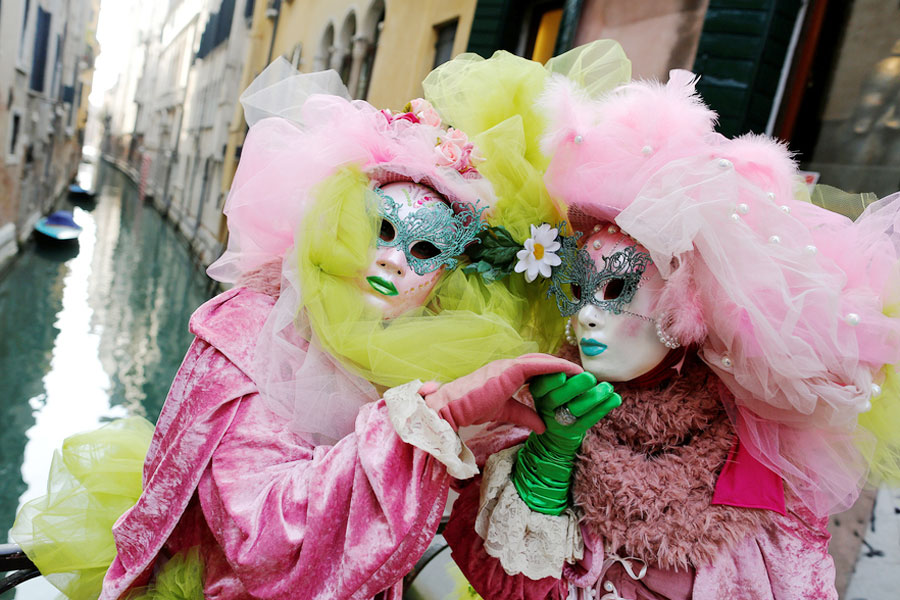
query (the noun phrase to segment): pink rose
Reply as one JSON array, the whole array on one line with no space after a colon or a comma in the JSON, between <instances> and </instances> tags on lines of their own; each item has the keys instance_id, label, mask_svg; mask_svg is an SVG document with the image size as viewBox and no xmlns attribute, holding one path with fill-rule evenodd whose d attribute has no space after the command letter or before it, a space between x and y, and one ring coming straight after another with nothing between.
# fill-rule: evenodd
<instances>
[{"instance_id":1,"label":"pink rose","mask_svg":"<svg viewBox=\"0 0 900 600\"><path fill-rule=\"evenodd\" d=\"M438 156L437 164L444 166L456 167L462 158L463 154L462 148L452 140L446 139L440 145L436 147L436 152Z\"/></svg>"},{"instance_id":2,"label":"pink rose","mask_svg":"<svg viewBox=\"0 0 900 600\"><path fill-rule=\"evenodd\" d=\"M414 114L408 112L393 116L393 120L405 120L417 124L421 122Z\"/></svg>"},{"instance_id":3,"label":"pink rose","mask_svg":"<svg viewBox=\"0 0 900 600\"><path fill-rule=\"evenodd\" d=\"M408 103L408 111L417 114L426 110L433 108L429 102L421 98L417 98L412 100Z\"/></svg>"},{"instance_id":4,"label":"pink rose","mask_svg":"<svg viewBox=\"0 0 900 600\"><path fill-rule=\"evenodd\" d=\"M481 153L479 149L473 145L469 149L468 156L469 162L473 168L485 161L485 157Z\"/></svg>"},{"instance_id":5,"label":"pink rose","mask_svg":"<svg viewBox=\"0 0 900 600\"><path fill-rule=\"evenodd\" d=\"M449 128L446 135L446 139L452 140L457 143L461 147L465 147L469 143L468 138L466 133L460 130L453 128Z\"/></svg>"},{"instance_id":6,"label":"pink rose","mask_svg":"<svg viewBox=\"0 0 900 600\"><path fill-rule=\"evenodd\" d=\"M415 113L418 117L421 123L427 125L435 127L441 127L441 118L435 109L429 106L421 111L415 111Z\"/></svg>"}]
</instances>

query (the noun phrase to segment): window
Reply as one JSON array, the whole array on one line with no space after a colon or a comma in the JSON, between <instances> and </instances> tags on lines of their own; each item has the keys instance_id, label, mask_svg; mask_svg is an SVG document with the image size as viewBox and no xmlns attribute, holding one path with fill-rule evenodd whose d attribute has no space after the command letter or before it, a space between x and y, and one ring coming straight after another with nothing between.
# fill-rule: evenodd
<instances>
[{"instance_id":1,"label":"window","mask_svg":"<svg viewBox=\"0 0 900 600\"><path fill-rule=\"evenodd\" d=\"M361 65L356 96L361 99L367 98L379 42L385 19L385 7L382 0L378 0L369 8L363 29L363 34L369 41L364 59Z\"/></svg>"},{"instance_id":2,"label":"window","mask_svg":"<svg viewBox=\"0 0 900 600\"><path fill-rule=\"evenodd\" d=\"M353 88L350 79L353 63L353 49L354 39L356 35L356 18L355 14L352 10L346 17L342 26L338 43L340 60L339 69L339 74L342 80L348 87Z\"/></svg>"},{"instance_id":3,"label":"window","mask_svg":"<svg viewBox=\"0 0 900 600\"><path fill-rule=\"evenodd\" d=\"M45 74L49 37L51 14L38 7L36 29L30 83L31 89L38 92L44 92Z\"/></svg>"},{"instance_id":4,"label":"window","mask_svg":"<svg viewBox=\"0 0 900 600\"><path fill-rule=\"evenodd\" d=\"M12 121L10 129L10 136L9 155L15 156L21 121L21 116L17 113L12 113L11 117Z\"/></svg>"},{"instance_id":5,"label":"window","mask_svg":"<svg viewBox=\"0 0 900 600\"><path fill-rule=\"evenodd\" d=\"M458 20L454 20L437 26L435 28L436 35L434 68L448 61L452 58L453 45L455 40L458 24Z\"/></svg>"},{"instance_id":6,"label":"window","mask_svg":"<svg viewBox=\"0 0 900 600\"><path fill-rule=\"evenodd\" d=\"M18 51L19 58L22 58L24 51L24 47L25 35L27 28L28 19L30 6L30 0L25 0L23 21L22 26L22 30L19 42L19 53Z\"/></svg>"},{"instance_id":7,"label":"window","mask_svg":"<svg viewBox=\"0 0 900 600\"><path fill-rule=\"evenodd\" d=\"M325 70L331 68L331 62L334 40L334 29L333 24L329 23L320 40L319 47L319 52L316 58L317 61L316 70Z\"/></svg>"},{"instance_id":8,"label":"window","mask_svg":"<svg viewBox=\"0 0 900 600\"><path fill-rule=\"evenodd\" d=\"M290 62L295 68L299 70L302 63L302 58L301 60L302 52L302 43L297 43L294 47L291 53Z\"/></svg>"}]
</instances>

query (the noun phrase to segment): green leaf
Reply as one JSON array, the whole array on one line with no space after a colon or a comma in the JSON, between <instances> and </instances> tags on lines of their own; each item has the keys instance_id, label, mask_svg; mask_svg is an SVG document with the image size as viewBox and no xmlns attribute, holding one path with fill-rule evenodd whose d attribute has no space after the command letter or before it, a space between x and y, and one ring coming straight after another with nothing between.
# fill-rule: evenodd
<instances>
[{"instance_id":1,"label":"green leaf","mask_svg":"<svg viewBox=\"0 0 900 600\"><path fill-rule=\"evenodd\" d=\"M506 229L502 227L489 227L479 234L478 238L480 242L469 247L465 253L473 263L463 268L465 273L479 273L486 283L492 283L508 275L513 269L516 262L516 253L522 249L522 244L516 242Z\"/></svg>"}]
</instances>

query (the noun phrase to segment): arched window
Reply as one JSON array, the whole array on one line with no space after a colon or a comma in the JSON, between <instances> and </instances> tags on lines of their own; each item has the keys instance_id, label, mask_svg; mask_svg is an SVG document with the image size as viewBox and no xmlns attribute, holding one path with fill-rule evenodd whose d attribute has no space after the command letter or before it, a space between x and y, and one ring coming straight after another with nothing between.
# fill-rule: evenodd
<instances>
[{"instance_id":1,"label":"arched window","mask_svg":"<svg viewBox=\"0 0 900 600\"><path fill-rule=\"evenodd\" d=\"M356 18L355 14L352 10L346 17L341 29L338 46L338 51L340 55L340 61L338 65L340 77L344 83L350 87L351 79L351 73L353 61L353 44L356 33Z\"/></svg>"},{"instance_id":2,"label":"arched window","mask_svg":"<svg viewBox=\"0 0 900 600\"><path fill-rule=\"evenodd\" d=\"M367 98L380 36L384 25L386 10L384 0L375 0L367 11L366 16L360 36L365 44L365 51L360 70L356 97L363 99Z\"/></svg>"},{"instance_id":3,"label":"arched window","mask_svg":"<svg viewBox=\"0 0 900 600\"><path fill-rule=\"evenodd\" d=\"M326 28L320 40L319 47L315 59L315 71L325 70L331 67L332 54L334 50L334 27L332 23L329 23Z\"/></svg>"}]
</instances>

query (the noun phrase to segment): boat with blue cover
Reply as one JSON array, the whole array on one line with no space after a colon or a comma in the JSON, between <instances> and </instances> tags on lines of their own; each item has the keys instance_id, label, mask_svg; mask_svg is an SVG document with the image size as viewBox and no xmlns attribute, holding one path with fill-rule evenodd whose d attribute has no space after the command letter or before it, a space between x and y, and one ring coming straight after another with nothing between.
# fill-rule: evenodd
<instances>
[{"instance_id":1,"label":"boat with blue cover","mask_svg":"<svg viewBox=\"0 0 900 600\"><path fill-rule=\"evenodd\" d=\"M41 237L57 241L73 241L77 239L83 228L75 222L72 213L68 211L60 210L41 218L35 226L35 230Z\"/></svg>"}]
</instances>

